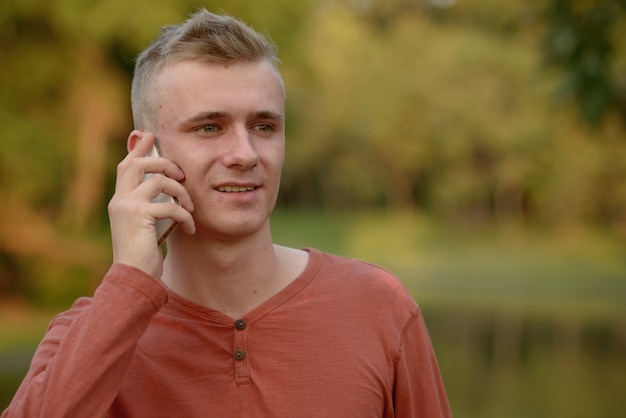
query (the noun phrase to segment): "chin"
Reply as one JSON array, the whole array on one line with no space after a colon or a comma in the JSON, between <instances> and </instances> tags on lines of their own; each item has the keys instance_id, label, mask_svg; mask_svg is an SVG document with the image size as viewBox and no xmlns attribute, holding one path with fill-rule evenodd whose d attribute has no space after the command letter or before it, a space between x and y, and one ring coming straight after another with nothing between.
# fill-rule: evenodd
<instances>
[{"instance_id":1,"label":"chin","mask_svg":"<svg viewBox=\"0 0 626 418\"><path fill-rule=\"evenodd\" d=\"M218 237L221 239L226 239L231 240L236 239L240 239L254 235L269 227L269 216L265 217L255 217L232 214L232 216L223 217L218 220L214 219L205 223L203 227L198 227L199 232L201 229L207 235Z\"/></svg>"}]
</instances>

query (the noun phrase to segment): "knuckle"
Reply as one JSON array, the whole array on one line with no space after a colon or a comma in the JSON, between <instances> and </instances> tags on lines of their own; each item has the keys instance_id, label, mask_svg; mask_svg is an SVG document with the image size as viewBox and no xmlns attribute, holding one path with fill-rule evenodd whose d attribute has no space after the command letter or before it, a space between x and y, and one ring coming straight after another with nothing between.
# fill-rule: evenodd
<instances>
[{"instance_id":1,"label":"knuckle","mask_svg":"<svg viewBox=\"0 0 626 418\"><path fill-rule=\"evenodd\" d=\"M152 174L152 177L156 180L152 180L159 183L162 183L166 178L166 177L163 173L159 172L156 172Z\"/></svg>"},{"instance_id":2,"label":"knuckle","mask_svg":"<svg viewBox=\"0 0 626 418\"><path fill-rule=\"evenodd\" d=\"M128 162L127 164L126 158L117 164L117 171L118 175L119 175L125 172L127 167Z\"/></svg>"}]
</instances>

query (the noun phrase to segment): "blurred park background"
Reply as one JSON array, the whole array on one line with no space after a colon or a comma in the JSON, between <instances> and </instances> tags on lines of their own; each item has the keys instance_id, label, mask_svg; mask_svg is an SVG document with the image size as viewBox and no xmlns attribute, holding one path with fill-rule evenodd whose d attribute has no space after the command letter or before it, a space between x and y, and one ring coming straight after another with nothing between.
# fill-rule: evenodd
<instances>
[{"instance_id":1,"label":"blurred park background","mask_svg":"<svg viewBox=\"0 0 626 418\"><path fill-rule=\"evenodd\" d=\"M8 403L26 371L31 356L54 313L68 308L76 296L90 295L111 262L106 205L113 192L115 165L123 158L130 122L129 90L134 57L166 24L177 23L200 6L237 15L258 30L267 31L278 44L288 91L287 157L278 209L272 220L277 243L317 248L378 263L398 274L421 305L435 345L455 418L593 418L626 416L626 45L626 0L235 0L231 1L65 0L1 0L0 5L0 390L0 411Z\"/></svg>"}]
</instances>

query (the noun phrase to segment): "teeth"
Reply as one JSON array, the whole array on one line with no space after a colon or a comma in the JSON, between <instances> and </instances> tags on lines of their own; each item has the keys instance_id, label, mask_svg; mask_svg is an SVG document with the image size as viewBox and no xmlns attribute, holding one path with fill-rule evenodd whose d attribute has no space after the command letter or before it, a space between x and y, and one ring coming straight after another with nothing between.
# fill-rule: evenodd
<instances>
[{"instance_id":1,"label":"teeth","mask_svg":"<svg viewBox=\"0 0 626 418\"><path fill-rule=\"evenodd\" d=\"M220 187L217 189L221 192L243 192L250 191L254 190L254 187L250 186L241 187L235 186L222 186L224 187Z\"/></svg>"}]
</instances>

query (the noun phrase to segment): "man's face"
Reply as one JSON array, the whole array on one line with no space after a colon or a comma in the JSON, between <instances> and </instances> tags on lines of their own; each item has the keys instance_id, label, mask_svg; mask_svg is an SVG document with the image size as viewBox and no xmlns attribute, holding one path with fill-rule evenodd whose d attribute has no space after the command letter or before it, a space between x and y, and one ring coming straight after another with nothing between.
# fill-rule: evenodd
<instances>
[{"instance_id":1,"label":"man's face","mask_svg":"<svg viewBox=\"0 0 626 418\"><path fill-rule=\"evenodd\" d=\"M164 156L178 164L185 174L184 184L195 205L194 219L199 234L207 234L222 239L235 239L252 234L269 225L269 217L276 203L285 151L284 118L285 97L283 88L278 75L270 63L264 61L223 64L184 61L165 68L156 81L154 93L157 125L157 135Z\"/></svg>"}]
</instances>

